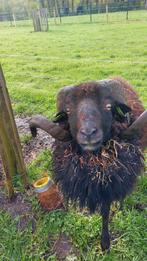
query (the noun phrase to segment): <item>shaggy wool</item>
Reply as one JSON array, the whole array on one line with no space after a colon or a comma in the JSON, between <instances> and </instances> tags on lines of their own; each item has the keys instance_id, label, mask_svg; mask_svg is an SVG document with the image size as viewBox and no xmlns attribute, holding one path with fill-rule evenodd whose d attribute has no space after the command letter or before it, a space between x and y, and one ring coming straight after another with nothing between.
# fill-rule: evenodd
<instances>
[{"instance_id":1,"label":"shaggy wool","mask_svg":"<svg viewBox=\"0 0 147 261\"><path fill-rule=\"evenodd\" d=\"M92 213L99 209L103 202L109 203L122 200L127 194L131 192L137 179L138 175L140 175L144 168L144 159L140 148L136 145L129 143L112 139L111 139L97 152L94 153L90 152L83 152L75 141L67 142L64 143L56 141L54 145L53 159L54 177L66 199L76 203L81 208L87 207L90 211Z\"/></svg>"}]
</instances>

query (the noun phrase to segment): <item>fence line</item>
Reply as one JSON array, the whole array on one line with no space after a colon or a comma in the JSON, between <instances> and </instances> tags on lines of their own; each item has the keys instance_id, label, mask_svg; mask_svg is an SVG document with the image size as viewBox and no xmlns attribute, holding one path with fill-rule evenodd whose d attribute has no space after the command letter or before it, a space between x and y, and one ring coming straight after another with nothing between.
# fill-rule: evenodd
<instances>
[{"instance_id":1,"label":"fence line","mask_svg":"<svg viewBox=\"0 0 147 261\"><path fill-rule=\"evenodd\" d=\"M119 5L118 7L116 3L115 7L113 4L113 7L110 3L106 5L102 4L97 7L96 6L92 6L88 9L85 8L85 6L82 6L82 9L74 11L74 12L69 9L67 13L63 8L58 9L58 13L56 9L48 9L48 13L47 14L49 21L53 19L55 24L58 24L57 19L59 20L59 24L63 22L63 18L65 18L64 21L65 22L67 18L74 17L86 16L87 14L89 17L88 19L91 23L93 20L93 18L98 17L103 17L107 23L111 21L111 17L115 15L117 21L117 14L118 16L121 14L125 14L125 16L122 20L127 20L132 19L130 16L132 11L144 11L146 17L143 18L147 20L147 6L145 5L141 6L137 5ZM11 26L14 26L19 25L20 22L24 22L24 25L28 25L27 22L31 22L29 23L32 24L32 13L22 12L0 12L0 23L5 22L9 22ZM142 19L141 15L140 17L140 21Z\"/></svg>"},{"instance_id":2,"label":"fence line","mask_svg":"<svg viewBox=\"0 0 147 261\"><path fill-rule=\"evenodd\" d=\"M62 16L60 17L69 16L74 16L99 13L105 13L106 11L106 7L108 8L109 12L116 12L142 10L147 10L147 5L145 4L141 5L137 5L125 3L120 4L114 3L116 4L112 3L102 4L102 3L97 6L95 5L89 5L89 7L82 5L76 9L75 10L71 10L71 8L68 8L68 10L65 10L65 8L59 8L56 10L53 8L48 8L48 16L53 18L56 12L56 16ZM0 21L4 21L5 20L9 21L13 20L13 15L14 13L18 20L26 20L27 18L30 19L32 15L32 11L24 12L16 12L8 11L6 12L0 12Z\"/></svg>"}]
</instances>

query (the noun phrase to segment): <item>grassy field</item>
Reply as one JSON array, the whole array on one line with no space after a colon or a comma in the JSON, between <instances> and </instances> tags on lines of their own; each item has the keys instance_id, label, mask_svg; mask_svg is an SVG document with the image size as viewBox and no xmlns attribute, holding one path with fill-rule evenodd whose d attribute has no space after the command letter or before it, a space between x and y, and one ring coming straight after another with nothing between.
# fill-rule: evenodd
<instances>
[{"instance_id":1,"label":"grassy field","mask_svg":"<svg viewBox=\"0 0 147 261\"><path fill-rule=\"evenodd\" d=\"M137 21L138 12L136 16L136 21L116 23L91 23L85 22L72 24L71 22L60 25L52 25L49 32L43 33L34 33L31 26L26 26L14 28L0 25L0 61L3 67L13 106L14 111L16 115L30 115L38 113L51 117L55 114L56 109L55 107L56 95L60 87L85 81L92 80L102 79L114 76L121 76L128 80L134 86L138 92L142 101L147 109L147 51L146 47L147 39L147 21ZM26 200L32 204L35 213L36 225L36 230L32 234L31 225L22 231L18 230L16 224L19 220L12 220L7 212L2 211L0 217L0 260L26 261L29 260L57 260L52 250L53 243L58 237L61 231L71 236L74 246L78 249L78 259L70 258L67 260L106 261L147 261L147 222L145 210L141 212L132 207L137 203L144 204L147 200L146 190L147 186L147 179L143 176L139 181L136 189L132 195L126 199L123 212L117 211L111 223L112 239L113 237L110 254L102 254L100 247L100 241L101 219L99 215L88 216L77 212L71 208L68 212L58 211L50 213L45 213L39 208L36 198L26 195ZM45 150L28 168L28 173L32 182L44 171L50 168L51 158L51 153Z\"/></svg>"}]
</instances>

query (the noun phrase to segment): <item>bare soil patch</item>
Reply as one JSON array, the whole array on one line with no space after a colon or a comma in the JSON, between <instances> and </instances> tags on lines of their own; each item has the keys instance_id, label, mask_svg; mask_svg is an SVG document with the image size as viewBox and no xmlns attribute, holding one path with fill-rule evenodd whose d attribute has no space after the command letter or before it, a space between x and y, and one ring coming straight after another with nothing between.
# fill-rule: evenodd
<instances>
[{"instance_id":1,"label":"bare soil patch","mask_svg":"<svg viewBox=\"0 0 147 261\"><path fill-rule=\"evenodd\" d=\"M51 148L52 142L53 144L53 139L45 132L41 130L38 130L38 133L36 138L32 138L31 135L29 127L29 123L30 117L20 118L21 117L17 117L15 118L18 130L21 140L23 154L25 163L30 164L37 156L42 150L49 148ZM3 188L0 192L0 210L3 210L8 212L12 218L13 219L18 219L17 225L18 229L23 230L27 227L30 222L31 222L32 226L32 231L35 230L35 222L34 215L32 211L31 206L25 199L27 195L26 194L16 193L14 198L13 201L9 201L9 199L4 195ZM0 190L4 187L4 179L2 161L0 157ZM31 194L34 192L30 192Z\"/></svg>"},{"instance_id":2,"label":"bare soil patch","mask_svg":"<svg viewBox=\"0 0 147 261\"><path fill-rule=\"evenodd\" d=\"M22 118L16 117L16 122L18 130L20 137L29 137L29 139L25 142L22 143L22 147L25 163L28 164L35 159L38 154L43 150L47 148L51 148L51 146L53 142L53 138L48 134L44 131L40 129L37 130L37 137L32 139L31 134L29 127L29 122L31 118L30 117Z\"/></svg>"},{"instance_id":3,"label":"bare soil patch","mask_svg":"<svg viewBox=\"0 0 147 261\"><path fill-rule=\"evenodd\" d=\"M3 192L0 192L0 210L3 210L8 212L13 220L16 219L17 221L17 228L22 231L27 227L30 222L31 222L32 230L33 233L35 230L35 226L36 222L34 216L31 205L24 199L24 195L20 193L15 194L15 198L12 200L11 201L7 198L6 197Z\"/></svg>"},{"instance_id":4,"label":"bare soil patch","mask_svg":"<svg viewBox=\"0 0 147 261\"><path fill-rule=\"evenodd\" d=\"M51 146L53 142L53 138L45 132L42 130L38 129L38 133L36 138L32 138L31 135L29 127L29 122L31 118L29 117L22 118L18 117L15 118L19 134L21 138L22 142L22 147L24 159L25 163L28 164L32 162L42 150L49 148L51 148ZM2 162L0 158L0 186L4 185L3 184L2 177L3 175Z\"/></svg>"},{"instance_id":5,"label":"bare soil patch","mask_svg":"<svg viewBox=\"0 0 147 261\"><path fill-rule=\"evenodd\" d=\"M72 242L70 238L70 237L63 233L62 233L56 241L53 248L53 251L56 255L59 261L64 260L64 261L67 260L76 260L74 261L78 260L77 257L77 250L74 249Z\"/></svg>"}]
</instances>

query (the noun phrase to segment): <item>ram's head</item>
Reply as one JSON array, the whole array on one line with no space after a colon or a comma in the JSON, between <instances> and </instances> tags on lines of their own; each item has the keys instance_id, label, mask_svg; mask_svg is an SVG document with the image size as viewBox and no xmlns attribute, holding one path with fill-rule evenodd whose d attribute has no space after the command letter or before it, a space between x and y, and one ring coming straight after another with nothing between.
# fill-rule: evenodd
<instances>
[{"instance_id":1,"label":"ram's head","mask_svg":"<svg viewBox=\"0 0 147 261\"><path fill-rule=\"evenodd\" d=\"M128 98L126 95L125 89L122 82L116 79L108 80L94 82L90 82L82 84L75 86L70 86L62 88L59 93L57 99L57 114L52 122L48 120L42 116L37 116L33 117L30 123L31 130L33 135L35 135L37 127L45 130L56 139L62 141L67 141L72 139L84 150L94 151L99 149L107 140L113 137L113 127L115 123L126 123L127 127L132 124L133 118L131 117L133 108L128 103ZM147 118L147 112L144 113L143 119L139 119L139 123L132 128L133 124L124 134L127 135L132 134L132 130L138 131L140 128L140 126L146 124ZM142 111L143 113L143 107L141 107Z\"/></svg>"}]
</instances>

